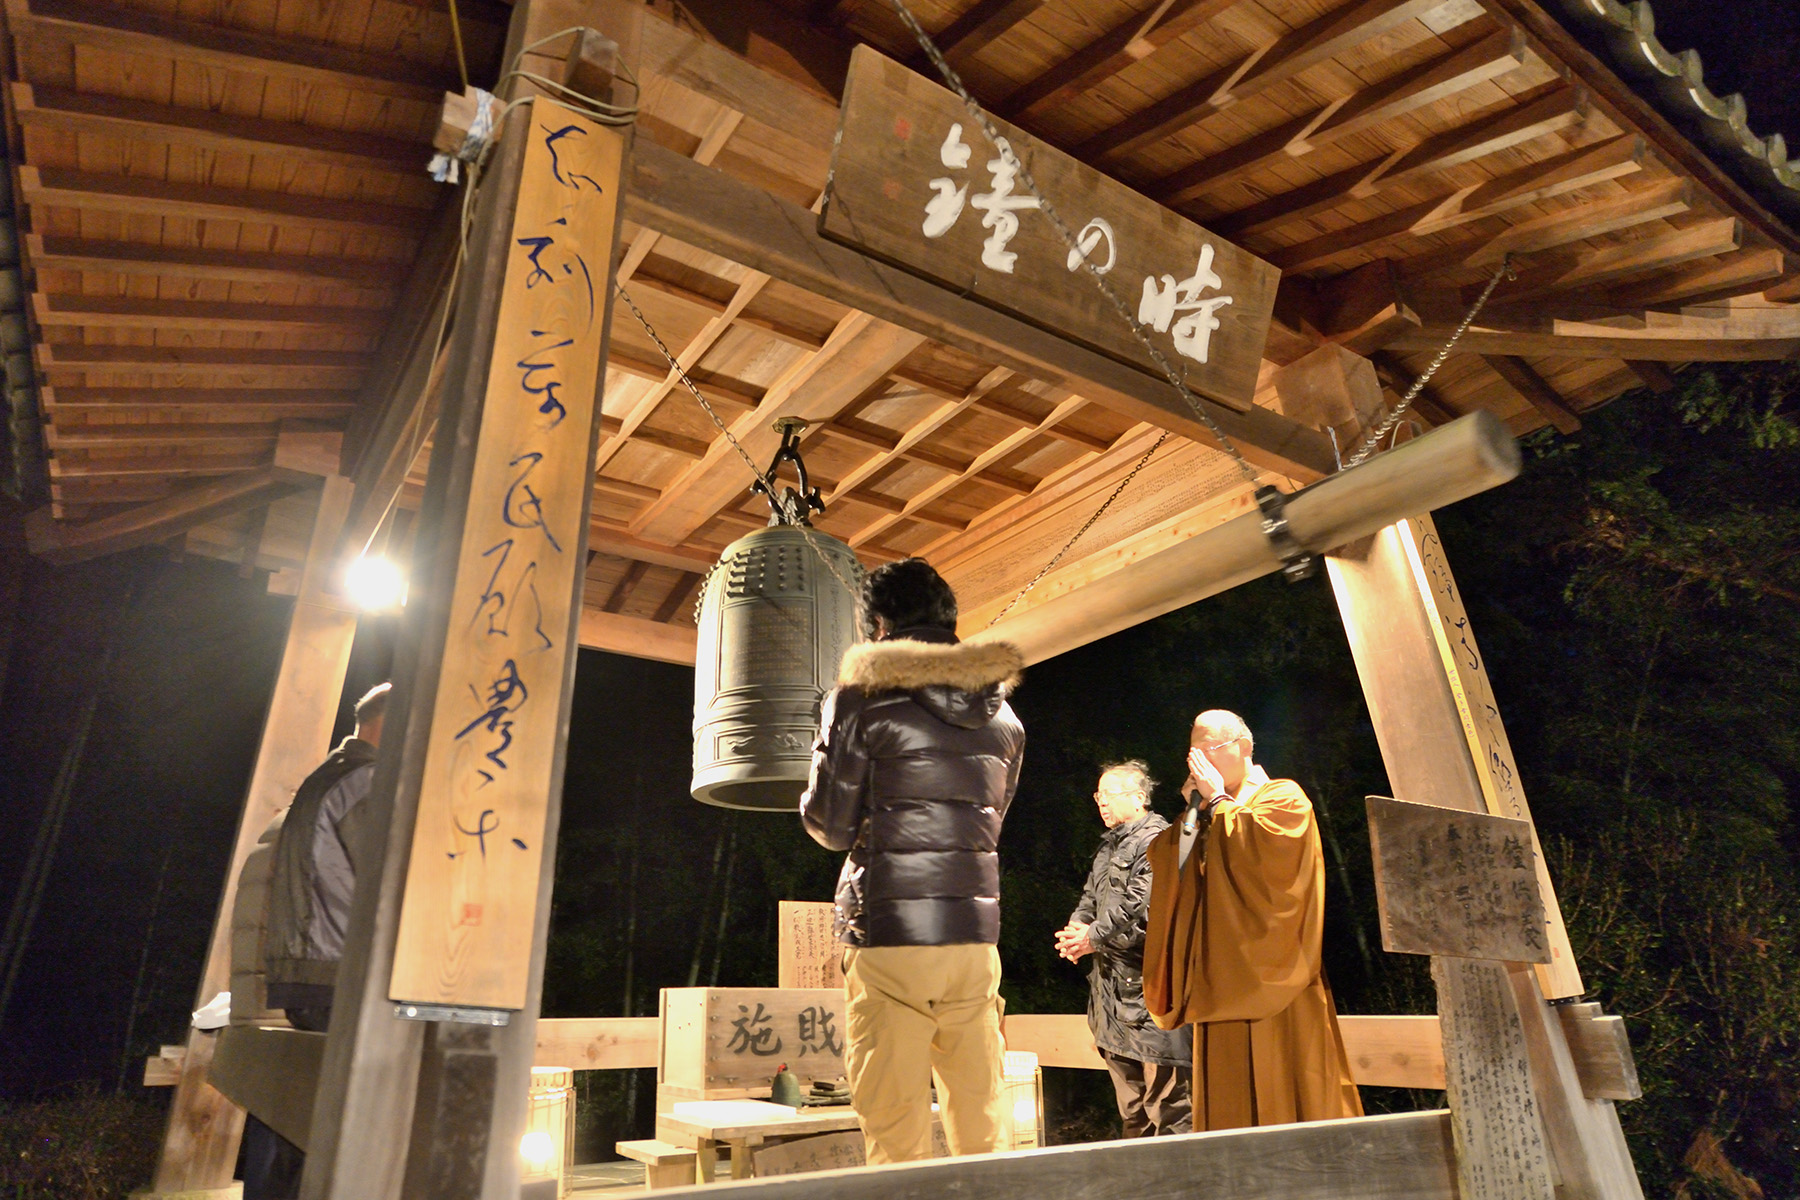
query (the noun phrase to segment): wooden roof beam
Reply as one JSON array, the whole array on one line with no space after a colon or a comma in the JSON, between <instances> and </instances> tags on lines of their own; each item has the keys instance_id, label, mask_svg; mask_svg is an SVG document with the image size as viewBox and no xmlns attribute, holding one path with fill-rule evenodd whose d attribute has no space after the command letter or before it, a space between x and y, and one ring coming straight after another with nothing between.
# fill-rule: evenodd
<instances>
[{"instance_id":1,"label":"wooden roof beam","mask_svg":"<svg viewBox=\"0 0 1800 1200\"><path fill-rule=\"evenodd\" d=\"M616 613L621 611L641 582L650 565L643 560L630 560L626 570L611 590L602 606L602 611L609 613Z\"/></svg>"},{"instance_id":2,"label":"wooden roof beam","mask_svg":"<svg viewBox=\"0 0 1800 1200\"><path fill-rule=\"evenodd\" d=\"M1406 257L1399 267L1408 279L1420 279L1448 270L1496 266L1508 254L1521 257L1554 250L1599 236L1623 231L1688 212L1692 201L1692 184L1684 178L1667 178L1621 195L1565 207L1517 224L1496 235Z\"/></svg>"},{"instance_id":3,"label":"wooden roof beam","mask_svg":"<svg viewBox=\"0 0 1800 1200\"><path fill-rule=\"evenodd\" d=\"M914 439L903 447L900 436L878 431L872 427L850 424L851 418L840 418L821 425L820 433L841 437L874 449L889 462L906 459L960 476L970 468L970 461L924 446L921 439ZM1022 477L995 469L991 469L974 477L998 487L1028 495L1035 484Z\"/></svg>"},{"instance_id":4,"label":"wooden roof beam","mask_svg":"<svg viewBox=\"0 0 1800 1200\"><path fill-rule=\"evenodd\" d=\"M1786 258L1779 249L1769 247L1743 250L1686 266L1679 270L1641 283L1616 289L1608 294L1608 302L1625 308L1670 310L1758 292L1758 286L1781 277L1786 268Z\"/></svg>"},{"instance_id":5,"label":"wooden roof beam","mask_svg":"<svg viewBox=\"0 0 1800 1200\"><path fill-rule=\"evenodd\" d=\"M1211 445L1213 435L1170 390L1167 382L980 303L824 239L808 211L645 141L633 149L625 204L628 218L828 299L905 327L995 364L1054 385L1065 385L1136 420L1148 420ZM1324 436L1260 407L1242 413L1201 399L1208 412L1251 460L1299 479L1316 479L1331 470L1330 447Z\"/></svg>"},{"instance_id":6,"label":"wooden roof beam","mask_svg":"<svg viewBox=\"0 0 1800 1200\"><path fill-rule=\"evenodd\" d=\"M1522 358L1516 356L1483 354L1481 360L1562 434L1571 434L1581 429L1581 421L1551 384Z\"/></svg>"},{"instance_id":7,"label":"wooden roof beam","mask_svg":"<svg viewBox=\"0 0 1800 1200\"><path fill-rule=\"evenodd\" d=\"M274 332L318 332L365 335L371 325L387 318L383 309L175 300L136 297L33 293L33 313L40 326L54 326L125 329Z\"/></svg>"},{"instance_id":8,"label":"wooden roof beam","mask_svg":"<svg viewBox=\"0 0 1800 1200\"><path fill-rule=\"evenodd\" d=\"M771 387L761 407L733 422L731 434L755 462L772 453L780 440L771 423L783 416L799 416L817 422L827 421L884 380L893 367L924 342L923 336L854 311L841 321L824 348L793 363ZM737 462L736 452L723 437L714 439L701 460L688 468L630 522L632 532L647 539L678 543L694 533L749 486L751 479Z\"/></svg>"},{"instance_id":9,"label":"wooden roof beam","mask_svg":"<svg viewBox=\"0 0 1800 1200\"><path fill-rule=\"evenodd\" d=\"M1502 175L1479 185L1472 185L1269 253L1285 271L1296 272L1322 267L1357 254L1373 254L1402 239L1437 233L1551 197L1641 171L1644 152L1643 139L1627 135L1569 152Z\"/></svg>"},{"instance_id":10,"label":"wooden roof beam","mask_svg":"<svg viewBox=\"0 0 1800 1200\"><path fill-rule=\"evenodd\" d=\"M1014 122L1032 109L1067 100L1099 87L1103 82L1235 6L1240 0L1156 0L1028 83L1021 86L994 107L996 112Z\"/></svg>"},{"instance_id":11,"label":"wooden roof beam","mask_svg":"<svg viewBox=\"0 0 1800 1200\"><path fill-rule=\"evenodd\" d=\"M1276 162L1297 158L1378 124L1460 92L1521 66L1524 60L1523 35L1515 26L1494 31L1466 47L1445 53L1368 88L1339 99L1162 178L1142 190L1166 205L1211 193L1238 178Z\"/></svg>"},{"instance_id":12,"label":"wooden roof beam","mask_svg":"<svg viewBox=\"0 0 1800 1200\"><path fill-rule=\"evenodd\" d=\"M578 639L581 647L634 657L691 666L697 656L697 632L692 626L678 625L603 611L584 604L578 618Z\"/></svg>"},{"instance_id":13,"label":"wooden roof beam","mask_svg":"<svg viewBox=\"0 0 1800 1200\"><path fill-rule=\"evenodd\" d=\"M1376 370L1378 380L1388 395L1390 405L1396 405L1414 383L1414 378L1397 358L1381 352L1373 352L1368 355ZM1434 389L1427 385L1419 390L1408 410L1423 416L1428 425L1433 427L1449 423L1463 414L1444 401Z\"/></svg>"},{"instance_id":14,"label":"wooden roof beam","mask_svg":"<svg viewBox=\"0 0 1800 1200\"><path fill-rule=\"evenodd\" d=\"M978 0L932 38L948 62L958 68L1034 14L1046 0ZM915 70L925 73L934 70L923 54L916 54L908 64Z\"/></svg>"},{"instance_id":15,"label":"wooden roof beam","mask_svg":"<svg viewBox=\"0 0 1800 1200\"><path fill-rule=\"evenodd\" d=\"M1691 261L1734 252L1741 246L1742 226L1737 217L1729 216L1705 220L1685 228L1617 244L1521 275L1515 283L1502 285L1495 297L1504 303L1607 283L1617 279L1663 270Z\"/></svg>"},{"instance_id":16,"label":"wooden roof beam","mask_svg":"<svg viewBox=\"0 0 1800 1200\"><path fill-rule=\"evenodd\" d=\"M659 623L667 623L686 606L692 603L694 595L704 579L704 574L696 572L683 572L660 603L651 619Z\"/></svg>"},{"instance_id":17,"label":"wooden roof beam","mask_svg":"<svg viewBox=\"0 0 1800 1200\"><path fill-rule=\"evenodd\" d=\"M40 368L48 373L66 370L170 374L190 379L221 378L229 381L228 386L256 386L246 381L255 380L272 387L284 387L297 377L305 381L297 386L321 387L323 379L356 383L372 363L369 355L341 352L228 349L206 347L89 345L63 342L39 342L37 348Z\"/></svg>"},{"instance_id":18,"label":"wooden roof beam","mask_svg":"<svg viewBox=\"0 0 1800 1200\"><path fill-rule=\"evenodd\" d=\"M710 349L730 328L733 322L768 283L770 277L759 271L752 270L745 273L729 303L707 322L688 344L675 355L681 371L693 372ZM637 433L666 397L678 389L686 393L678 369L671 367L665 371L662 380L653 384L621 418L621 428L600 445L594 465L596 473L604 468ZM614 319L622 321L627 314L619 314Z\"/></svg>"},{"instance_id":19,"label":"wooden roof beam","mask_svg":"<svg viewBox=\"0 0 1800 1200\"><path fill-rule=\"evenodd\" d=\"M54 85L13 84L14 110L22 127L108 135L126 140L250 154L359 170L377 170L418 178L429 155L429 143L349 130L234 115L211 110L160 105L141 100L81 92Z\"/></svg>"},{"instance_id":20,"label":"wooden roof beam","mask_svg":"<svg viewBox=\"0 0 1800 1200\"><path fill-rule=\"evenodd\" d=\"M49 464L52 478L127 478L141 476L223 475L257 468L268 463L268 453L192 454L163 453L144 455L118 455L73 459L58 455L51 458Z\"/></svg>"},{"instance_id":21,"label":"wooden roof beam","mask_svg":"<svg viewBox=\"0 0 1800 1200\"><path fill-rule=\"evenodd\" d=\"M429 210L362 201L215 186L61 168L22 166L18 175L27 204L196 220L262 224L342 233L381 231L415 236L429 219Z\"/></svg>"},{"instance_id":22,"label":"wooden roof beam","mask_svg":"<svg viewBox=\"0 0 1800 1200\"><path fill-rule=\"evenodd\" d=\"M976 457L963 471L948 475L922 489L908 500L901 512L886 515L857 531L846 540L854 547L869 545L897 524L907 520L929 520L923 513L928 506L1023 446L1047 428L1066 419L1089 403L1082 397L1065 394L1038 425L1015 431ZM1033 491L1041 489L1046 481L1041 479ZM1015 497L1008 505L1024 497Z\"/></svg>"},{"instance_id":23,"label":"wooden roof beam","mask_svg":"<svg viewBox=\"0 0 1800 1200\"><path fill-rule=\"evenodd\" d=\"M309 285L334 284L391 292L404 262L337 258L232 250L212 250L32 233L25 236L31 264L40 271L61 269L111 273L130 276L167 276L237 282Z\"/></svg>"},{"instance_id":24,"label":"wooden roof beam","mask_svg":"<svg viewBox=\"0 0 1800 1200\"><path fill-rule=\"evenodd\" d=\"M966 392L960 392L899 364L889 376L944 396L945 402L912 424L891 446L877 448L877 452L845 475L835 488L828 489L827 502L857 490L870 479L1013 376L1013 372L1005 368L994 368Z\"/></svg>"},{"instance_id":25,"label":"wooden roof beam","mask_svg":"<svg viewBox=\"0 0 1800 1200\"><path fill-rule=\"evenodd\" d=\"M245 421L277 421L289 418L334 418L348 415L355 406L355 394L349 391L211 388L102 388L45 386L39 390L44 409L54 418L56 413L156 416L172 418L232 416Z\"/></svg>"},{"instance_id":26,"label":"wooden roof beam","mask_svg":"<svg viewBox=\"0 0 1800 1200\"><path fill-rule=\"evenodd\" d=\"M1776 361L1800 356L1800 313L1768 310L1733 311L1725 317L1649 315L1655 319L1638 328L1554 319L1543 305L1524 306L1531 314L1518 320L1490 319L1487 313L1465 333L1457 349L1471 353L1672 363L1699 361ZM1441 315L1395 343L1396 349L1431 354L1441 347L1454 327L1450 318Z\"/></svg>"},{"instance_id":27,"label":"wooden roof beam","mask_svg":"<svg viewBox=\"0 0 1800 1200\"><path fill-rule=\"evenodd\" d=\"M97 47L130 55L159 57L255 75L274 73L361 93L392 96L435 104L446 90L461 91L461 82L455 70L409 61L396 54L359 51L284 34L254 32L168 16L144 9L92 0L30 0L27 19L13 23L14 37Z\"/></svg>"},{"instance_id":28,"label":"wooden roof beam","mask_svg":"<svg viewBox=\"0 0 1800 1200\"><path fill-rule=\"evenodd\" d=\"M1534 100L1488 112L1465 125L1444 132L1409 147L1401 147L1382 159L1352 166L1212 222L1223 235L1237 238L1260 233L1331 210L1353 199L1367 199L1414 176L1439 171L1581 123L1587 114L1582 92L1577 88L1558 87Z\"/></svg>"},{"instance_id":29,"label":"wooden roof beam","mask_svg":"<svg viewBox=\"0 0 1800 1200\"><path fill-rule=\"evenodd\" d=\"M61 566L171 539L198 525L266 505L298 489L299 484L271 467L260 467L202 484L135 509L79 525L59 525L45 508L34 511L27 519L26 530L30 551L49 562Z\"/></svg>"},{"instance_id":30,"label":"wooden roof beam","mask_svg":"<svg viewBox=\"0 0 1800 1200\"><path fill-rule=\"evenodd\" d=\"M588 543L590 551L643 560L652 564L680 570L704 573L712 568L718 560L718 549L698 546L691 541L678 545L655 542L632 535L624 522L593 515L590 519Z\"/></svg>"},{"instance_id":31,"label":"wooden roof beam","mask_svg":"<svg viewBox=\"0 0 1800 1200\"><path fill-rule=\"evenodd\" d=\"M1659 395L1673 389L1676 383L1673 373L1661 363L1649 362L1638 360L1624 360L1624 364L1628 371L1638 379L1639 383L1653 393Z\"/></svg>"},{"instance_id":32,"label":"wooden roof beam","mask_svg":"<svg viewBox=\"0 0 1800 1200\"><path fill-rule=\"evenodd\" d=\"M1439 0L1355 0L1255 50L1231 64L1183 88L1081 143L1073 152L1076 157L1091 163L1157 142L1199 122L1212 112L1255 94L1341 52L1375 38L1438 6Z\"/></svg>"},{"instance_id":33,"label":"wooden roof beam","mask_svg":"<svg viewBox=\"0 0 1800 1200\"><path fill-rule=\"evenodd\" d=\"M280 428L275 421L262 423L234 423L222 422L139 424L67 425L52 423L45 427L46 442L51 449L79 450L145 446L230 446L242 451L272 448L277 439Z\"/></svg>"}]
</instances>

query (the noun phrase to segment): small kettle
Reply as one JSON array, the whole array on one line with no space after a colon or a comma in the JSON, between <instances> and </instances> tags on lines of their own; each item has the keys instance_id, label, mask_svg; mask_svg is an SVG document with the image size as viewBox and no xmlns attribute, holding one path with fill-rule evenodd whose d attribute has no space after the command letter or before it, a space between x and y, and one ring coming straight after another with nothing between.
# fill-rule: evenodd
<instances>
[{"instance_id":1,"label":"small kettle","mask_svg":"<svg viewBox=\"0 0 1800 1200\"><path fill-rule=\"evenodd\" d=\"M803 1101L801 1090L798 1082L794 1075L789 1072L787 1064L779 1064L778 1070L772 1080L771 1095L772 1102L796 1108L802 1107Z\"/></svg>"}]
</instances>

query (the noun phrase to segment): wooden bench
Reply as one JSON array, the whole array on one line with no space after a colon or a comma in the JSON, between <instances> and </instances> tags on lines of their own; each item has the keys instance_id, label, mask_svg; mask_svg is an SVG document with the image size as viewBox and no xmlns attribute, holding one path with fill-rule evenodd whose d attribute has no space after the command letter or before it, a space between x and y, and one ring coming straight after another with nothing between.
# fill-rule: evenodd
<instances>
[{"instance_id":1,"label":"wooden bench","mask_svg":"<svg viewBox=\"0 0 1800 1200\"><path fill-rule=\"evenodd\" d=\"M645 1185L647 1190L694 1185L696 1181L698 1150L655 1139L618 1141L614 1149L624 1157L645 1164Z\"/></svg>"}]
</instances>

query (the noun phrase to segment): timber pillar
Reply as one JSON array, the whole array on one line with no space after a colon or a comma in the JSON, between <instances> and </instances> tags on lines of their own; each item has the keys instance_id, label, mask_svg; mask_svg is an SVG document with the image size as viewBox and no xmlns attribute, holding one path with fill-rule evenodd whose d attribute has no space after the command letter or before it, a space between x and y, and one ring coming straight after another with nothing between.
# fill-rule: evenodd
<instances>
[{"instance_id":1,"label":"timber pillar","mask_svg":"<svg viewBox=\"0 0 1800 1200\"><path fill-rule=\"evenodd\" d=\"M337 1200L517 1200L552 887L570 698L576 655L627 136L589 114L539 97L507 109L479 179L444 359L444 388L413 554L414 569L382 750L371 792L371 844L359 847L359 877L314 1106L302 1197ZM525 0L515 6L506 61L528 48L523 69L554 78L570 50L554 36L596 24L629 60L641 9L625 4ZM522 102L515 76L503 98Z\"/></svg>"},{"instance_id":2,"label":"timber pillar","mask_svg":"<svg viewBox=\"0 0 1800 1200\"><path fill-rule=\"evenodd\" d=\"M1557 1013L1556 1001L1580 1009L1582 985L1534 830L1532 836L1551 961L1540 966L1441 956L1432 959L1463 1200L1641 1199L1642 1193L1611 1101L1576 1069L1568 1027L1597 1013ZM1479 649L1432 520L1420 515L1334 551L1326 561L1394 793L1399 799L1528 820L1530 813Z\"/></svg>"},{"instance_id":3,"label":"timber pillar","mask_svg":"<svg viewBox=\"0 0 1800 1200\"><path fill-rule=\"evenodd\" d=\"M231 985L231 919L241 867L272 819L286 807L299 784L324 758L329 748L357 623L355 608L331 589L334 552L351 498L351 482L342 476L325 477L292 618L227 871L195 1005L197 1009ZM233 1179L245 1114L206 1081L217 1034L190 1029L153 1187L140 1195L227 1198L239 1194Z\"/></svg>"}]
</instances>

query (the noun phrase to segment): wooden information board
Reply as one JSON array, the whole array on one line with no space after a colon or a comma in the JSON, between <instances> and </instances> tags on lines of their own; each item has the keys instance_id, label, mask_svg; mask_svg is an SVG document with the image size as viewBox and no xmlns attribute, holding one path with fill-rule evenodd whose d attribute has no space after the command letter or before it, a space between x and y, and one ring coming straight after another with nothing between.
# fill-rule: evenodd
<instances>
[{"instance_id":1,"label":"wooden information board","mask_svg":"<svg viewBox=\"0 0 1800 1200\"><path fill-rule=\"evenodd\" d=\"M1529 822L1371 795L1366 800L1384 949L1394 952L1538 963L1550 958Z\"/></svg>"},{"instance_id":2,"label":"wooden information board","mask_svg":"<svg viewBox=\"0 0 1800 1200\"><path fill-rule=\"evenodd\" d=\"M1163 374L1017 176L1020 163L1038 184L1085 253L1192 391L1243 411L1250 408L1280 274L1273 266L1003 121L995 123L1008 149L991 145L955 95L864 45L852 54L821 233L1159 376Z\"/></svg>"},{"instance_id":3,"label":"wooden information board","mask_svg":"<svg viewBox=\"0 0 1800 1200\"><path fill-rule=\"evenodd\" d=\"M573 655L575 582L584 573L585 517L619 195L597 182L618 180L625 145L620 134L540 97L531 118L517 206L505 244L508 252L451 609L450 632L436 691L390 992L394 1001L517 1010L525 1005L548 799L557 747L560 699Z\"/></svg>"},{"instance_id":4,"label":"wooden information board","mask_svg":"<svg viewBox=\"0 0 1800 1200\"><path fill-rule=\"evenodd\" d=\"M1519 1005L1503 964L1478 960L1434 958L1432 965L1445 1046L1446 1086L1455 1140L1460 1200L1553 1200L1554 1192L1548 1150Z\"/></svg>"},{"instance_id":5,"label":"wooden information board","mask_svg":"<svg viewBox=\"0 0 1800 1200\"><path fill-rule=\"evenodd\" d=\"M831 902L779 901L778 906L778 986L782 988L839 988L843 987L842 956L845 948L835 937L834 918L835 905Z\"/></svg>"}]
</instances>

